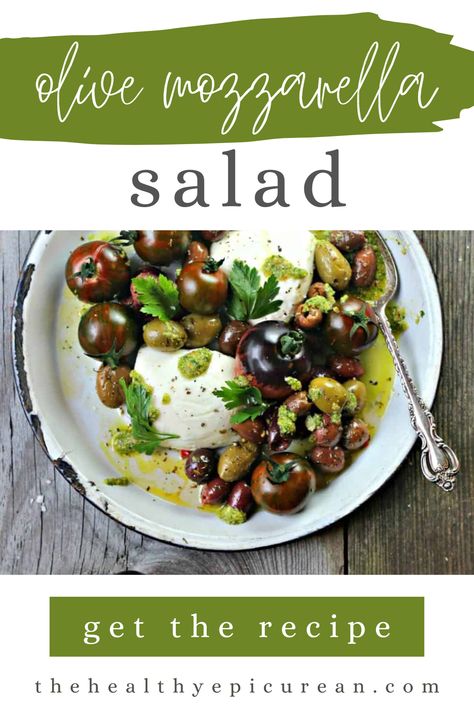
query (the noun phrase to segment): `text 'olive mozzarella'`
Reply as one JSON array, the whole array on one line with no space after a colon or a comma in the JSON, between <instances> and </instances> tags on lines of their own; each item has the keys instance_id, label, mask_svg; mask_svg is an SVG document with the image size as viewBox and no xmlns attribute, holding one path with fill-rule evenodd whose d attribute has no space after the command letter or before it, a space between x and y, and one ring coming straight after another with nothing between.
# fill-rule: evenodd
<instances>
[{"instance_id":1,"label":"text 'olive mozzarella'","mask_svg":"<svg viewBox=\"0 0 474 711\"><path fill-rule=\"evenodd\" d=\"M251 267L255 267L260 274L262 283L268 278L263 271L263 265L269 257L278 256L288 260L295 268L304 270L307 275L299 279L289 278L279 281L280 291L278 297L283 303L277 311L263 318L252 320L252 324L269 319L288 322L294 314L297 305L304 300L311 284L314 264L315 239L312 233L306 230L292 231L285 231L250 230L246 231L229 231L225 237L211 246L211 256L217 260L225 259L222 268L228 275L235 260L243 261Z\"/></svg>"},{"instance_id":2,"label":"text 'olive mozzarella'","mask_svg":"<svg viewBox=\"0 0 474 711\"><path fill-rule=\"evenodd\" d=\"M173 352L164 352L144 345L138 352L135 369L149 386L153 389L152 405L159 410L160 414L154 425L160 432L178 435L178 439L170 440L164 444L169 448L193 450L202 447L216 448L228 445L238 438L231 428L230 420L232 412L226 409L222 400L213 394L213 390L222 387L226 380L230 380L234 377L235 359L213 350L211 361L206 372L193 379L183 377L178 368L178 362L182 356L190 354L192 350L181 350Z\"/></svg>"}]
</instances>

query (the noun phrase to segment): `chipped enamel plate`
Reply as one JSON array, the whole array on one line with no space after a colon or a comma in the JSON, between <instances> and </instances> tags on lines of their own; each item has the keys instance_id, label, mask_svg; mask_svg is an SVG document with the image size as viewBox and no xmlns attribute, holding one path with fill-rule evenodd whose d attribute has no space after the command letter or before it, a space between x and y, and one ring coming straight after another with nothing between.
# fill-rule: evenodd
<instances>
[{"instance_id":1,"label":"chipped enamel plate","mask_svg":"<svg viewBox=\"0 0 474 711\"><path fill-rule=\"evenodd\" d=\"M89 501L121 523L142 533L167 542L204 549L229 550L250 549L282 543L323 529L351 512L381 487L407 456L415 441L408 415L407 405L398 380L387 409L370 447L334 482L313 497L304 511L292 517L278 517L259 511L245 525L229 527L210 513L172 503L137 486L111 487L104 484L106 478L117 475L104 446L110 427L117 423L117 414L101 406L95 394L94 363L81 354L76 337L77 315L73 314L64 281L64 265L69 253L87 233L68 231L39 232L26 261L18 287L13 318L13 357L18 390L27 416L36 434L59 471ZM398 300L406 309L410 327L401 340L400 346L423 399L430 407L435 396L442 358L442 316L436 283L427 258L414 232L382 232L397 262L401 286ZM173 475L169 465L161 484L165 489ZM426 316L420 320L417 316L422 310Z\"/></svg>"}]
</instances>

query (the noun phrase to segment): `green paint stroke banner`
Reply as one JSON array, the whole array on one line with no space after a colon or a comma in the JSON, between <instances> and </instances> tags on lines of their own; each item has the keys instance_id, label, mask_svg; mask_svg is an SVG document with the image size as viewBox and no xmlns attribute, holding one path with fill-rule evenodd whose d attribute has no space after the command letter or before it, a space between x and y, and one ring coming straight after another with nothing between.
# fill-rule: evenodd
<instances>
[{"instance_id":1,"label":"green paint stroke banner","mask_svg":"<svg viewBox=\"0 0 474 711\"><path fill-rule=\"evenodd\" d=\"M424 599L413 597L223 597L208 598L188 597L56 597L50 599L50 655L57 657L136 656L197 657L224 656L313 657L420 656L424 656Z\"/></svg>"},{"instance_id":2,"label":"green paint stroke banner","mask_svg":"<svg viewBox=\"0 0 474 711\"><path fill-rule=\"evenodd\" d=\"M376 14L363 14L266 19L166 30L111 35L0 39L0 67L2 110L0 114L0 138L109 144L164 144L248 141L287 137L304 137L378 133L440 131L437 121L458 118L461 110L474 105L474 52L451 44L452 37L418 26L381 20Z\"/></svg>"}]
</instances>

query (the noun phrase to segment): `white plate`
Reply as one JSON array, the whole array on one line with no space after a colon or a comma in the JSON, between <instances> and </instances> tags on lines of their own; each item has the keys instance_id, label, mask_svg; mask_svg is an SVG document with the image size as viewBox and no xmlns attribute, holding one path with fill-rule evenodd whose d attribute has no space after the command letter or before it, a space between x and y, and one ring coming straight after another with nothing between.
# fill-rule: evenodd
<instances>
[{"instance_id":1,"label":"white plate","mask_svg":"<svg viewBox=\"0 0 474 711\"><path fill-rule=\"evenodd\" d=\"M77 322L64 325L65 315L57 316L64 307L64 267L67 256L85 233L69 231L40 232L27 258L17 292L13 322L13 342L14 364L18 388L27 416L50 457L61 472L75 488L100 509L127 526L163 541L197 548L221 550L251 549L285 542L319 530L335 522L355 509L381 487L407 456L416 439L408 417L407 405L398 380L388 407L370 447L332 484L314 496L304 511L292 517L279 517L258 511L245 525L232 527L224 524L212 514L176 505L152 496L137 486L113 487L104 485L104 479L115 474L99 445L107 435L109 414L98 402L94 391L93 364L80 354L76 336ZM397 263L401 286L397 299L406 309L410 326L400 342L401 349L423 399L431 407L437 387L442 355L442 316L436 283L427 257L413 232L385 232L381 234L386 238ZM70 324L71 341L65 344L63 331ZM64 383L64 371L71 373L69 382ZM421 310L425 313L424 319L415 319Z\"/></svg>"}]
</instances>

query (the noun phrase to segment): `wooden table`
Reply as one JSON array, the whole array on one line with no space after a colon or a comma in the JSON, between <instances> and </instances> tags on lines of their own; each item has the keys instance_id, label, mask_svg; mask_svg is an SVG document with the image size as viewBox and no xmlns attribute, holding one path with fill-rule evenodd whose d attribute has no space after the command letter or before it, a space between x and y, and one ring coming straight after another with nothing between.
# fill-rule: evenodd
<instances>
[{"instance_id":1,"label":"wooden table","mask_svg":"<svg viewBox=\"0 0 474 711\"><path fill-rule=\"evenodd\" d=\"M3 342L1 379L0 568L1 574L112 574L128 572L159 574L463 574L474 573L473 478L474 362L473 334L474 318L474 232L419 232L438 279L444 311L445 349L444 366L434 413L444 437L456 450L463 464L463 475L454 494L444 494L424 480L420 472L418 445L388 484L356 512L328 530L285 545L253 552L216 553L191 550L160 543L128 530L97 510L72 489L54 469L34 437L22 410L13 381L10 353L10 325L12 301L22 264L35 232L0 232L2 273L0 310Z\"/></svg>"}]
</instances>

